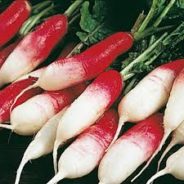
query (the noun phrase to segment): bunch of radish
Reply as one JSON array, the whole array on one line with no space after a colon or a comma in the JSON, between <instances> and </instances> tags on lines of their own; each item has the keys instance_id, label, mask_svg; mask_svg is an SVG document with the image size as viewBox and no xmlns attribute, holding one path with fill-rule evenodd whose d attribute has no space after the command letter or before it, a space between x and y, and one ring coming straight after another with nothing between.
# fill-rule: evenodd
<instances>
[{"instance_id":1,"label":"bunch of radish","mask_svg":"<svg viewBox=\"0 0 184 184\"><path fill-rule=\"evenodd\" d=\"M158 166L166 154L175 144L184 143L184 110L184 79L184 58L159 66L142 79L133 89L120 99L119 98L123 89L126 75L133 66L135 61L120 73L109 68L116 58L127 51L133 46L136 36L128 32L117 32L107 37L103 40L91 46L79 54L73 55L69 53L74 46L73 44L63 51L59 58L48 65L35 71L49 56L68 31L70 17L77 12L76 9L84 0L77 0L62 14L58 14L48 17L32 31L20 39L12 40L30 15L31 11L31 4L26 0L15 0L0 16L0 88L0 128L7 128L20 135L36 135L34 139L29 145L25 152L17 172L15 184L19 183L22 170L28 161L53 152L53 163L56 174L47 184L54 184L65 178L77 178L87 175L99 165L98 172L99 184L118 184L124 181L142 164L147 161L146 165L133 180L139 176L147 167L155 156L159 152L169 135L173 132L172 140L160 159ZM159 172L148 181L149 184L159 176L169 173L173 174L176 178L184 180L184 176L181 172L184 153L184 148L182 148L168 159L166 169ZM58 162L58 148L73 138L77 139L62 153ZM120 136L121 128L127 122L137 124ZM147 56L167 34L163 34L146 52ZM157 111L166 106L164 116ZM112 108L116 107L118 101L118 113Z\"/></svg>"}]
</instances>

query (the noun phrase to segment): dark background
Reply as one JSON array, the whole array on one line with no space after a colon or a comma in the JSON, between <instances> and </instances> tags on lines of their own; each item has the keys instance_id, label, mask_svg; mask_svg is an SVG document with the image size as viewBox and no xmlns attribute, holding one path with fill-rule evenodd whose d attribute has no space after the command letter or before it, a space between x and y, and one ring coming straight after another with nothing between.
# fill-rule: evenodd
<instances>
[{"instance_id":1,"label":"dark background","mask_svg":"<svg viewBox=\"0 0 184 184\"><path fill-rule=\"evenodd\" d=\"M11 132L6 130L1 130L0 133L0 184L13 184L14 182L16 171L20 162L24 152L27 146L32 139L32 137L24 137L9 133ZM123 30L130 30L130 29L139 13L144 9L146 11L148 3L144 0L137 1L135 0L106 0L111 4L111 9L109 13L109 19L117 28L121 28ZM36 160L35 160L30 163L28 163L23 171L20 184L44 184L53 177L54 173L53 172L52 157L53 156L49 155ZM71 180L64 180L59 183L66 184L97 184L98 182L97 176L97 172L95 171L87 176L79 179ZM155 171L156 167L156 163L157 157L147 171L138 179L133 184L145 184L148 179ZM173 178L172 176L168 175L156 180L155 184L180 184L184 182L182 182ZM124 184L130 184L130 179L124 182ZM61 3L62 3L66 0L62 0Z\"/></svg>"}]
</instances>

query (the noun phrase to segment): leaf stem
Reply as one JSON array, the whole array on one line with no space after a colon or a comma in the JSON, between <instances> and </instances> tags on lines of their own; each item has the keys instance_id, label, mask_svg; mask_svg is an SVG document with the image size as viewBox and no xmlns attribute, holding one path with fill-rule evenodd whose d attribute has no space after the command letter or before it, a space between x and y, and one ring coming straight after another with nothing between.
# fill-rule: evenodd
<instances>
[{"instance_id":1,"label":"leaf stem","mask_svg":"<svg viewBox=\"0 0 184 184\"><path fill-rule=\"evenodd\" d=\"M145 29L148 25L151 20L154 16L155 14L158 1L159 0L153 0L152 5L148 14L146 17L138 30L138 32L141 32L145 30Z\"/></svg>"},{"instance_id":2,"label":"leaf stem","mask_svg":"<svg viewBox=\"0 0 184 184\"><path fill-rule=\"evenodd\" d=\"M123 76L126 76L131 69L132 69L134 65L140 62L142 62L148 59L150 55L150 54L160 43L161 42L163 41L168 34L167 33L163 34L155 43L154 41L154 44L149 47L140 55L127 66L120 72Z\"/></svg>"},{"instance_id":3,"label":"leaf stem","mask_svg":"<svg viewBox=\"0 0 184 184\"><path fill-rule=\"evenodd\" d=\"M69 19L72 15L76 10L83 2L85 0L75 0L75 2L66 10L64 14L65 14Z\"/></svg>"},{"instance_id":4,"label":"leaf stem","mask_svg":"<svg viewBox=\"0 0 184 184\"><path fill-rule=\"evenodd\" d=\"M165 8L159 17L158 17L153 25L155 27L156 27L160 24L163 19L163 17L164 19L166 15L172 7L176 1L177 0L171 0L167 6Z\"/></svg>"}]
</instances>

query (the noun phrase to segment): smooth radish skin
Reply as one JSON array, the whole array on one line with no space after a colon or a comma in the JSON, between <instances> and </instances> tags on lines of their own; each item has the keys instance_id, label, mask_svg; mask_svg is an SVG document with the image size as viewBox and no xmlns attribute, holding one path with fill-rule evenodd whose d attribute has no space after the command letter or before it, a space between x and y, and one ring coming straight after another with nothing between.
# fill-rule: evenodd
<instances>
[{"instance_id":1,"label":"smooth radish skin","mask_svg":"<svg viewBox=\"0 0 184 184\"><path fill-rule=\"evenodd\" d=\"M114 70L110 70L99 75L86 89L71 105L67 110L60 122L58 127L54 150L53 154L55 171L57 170L57 149L68 140L76 136L93 124L94 124L97 119L113 104L120 94L123 86L122 87L123 82L121 76L118 72Z\"/></svg>"},{"instance_id":2,"label":"smooth radish skin","mask_svg":"<svg viewBox=\"0 0 184 184\"><path fill-rule=\"evenodd\" d=\"M133 43L133 37L129 33L123 32L119 32L110 36L98 43L89 48L84 52L69 58L63 58L59 59L48 66L45 71L38 80L37 85L46 90L58 90L66 88L83 81L89 80L94 78L104 71L119 55L125 52L130 49Z\"/></svg>"},{"instance_id":3,"label":"smooth radish skin","mask_svg":"<svg viewBox=\"0 0 184 184\"><path fill-rule=\"evenodd\" d=\"M17 184L19 183L22 171L26 163L30 160L36 159L47 154L51 153L53 149L56 135L57 127L60 119L63 115L66 109L65 107L64 109L50 119L41 129L36 135L34 139L29 145L25 152L21 162L17 171L16 179L15 184Z\"/></svg>"},{"instance_id":4,"label":"smooth radish skin","mask_svg":"<svg viewBox=\"0 0 184 184\"><path fill-rule=\"evenodd\" d=\"M86 175L90 173L99 163L99 162L102 158L107 148L112 140L117 128L118 118L118 114L112 109L106 112L105 112L103 116L97 121L95 125L92 126L85 131L64 151L59 160L58 167L59 165L59 170L58 172L52 180L47 183L48 184L54 184L60 180L66 178L78 178Z\"/></svg>"},{"instance_id":5,"label":"smooth radish skin","mask_svg":"<svg viewBox=\"0 0 184 184\"><path fill-rule=\"evenodd\" d=\"M47 92L47 91L30 99L13 109L11 113L10 119L11 125L8 127L11 128L16 133L20 135L33 135L39 131L40 129L48 120L65 107L70 104L83 92L87 85L83 83L78 85L71 88L66 89L58 91Z\"/></svg>"},{"instance_id":6,"label":"smooth radish skin","mask_svg":"<svg viewBox=\"0 0 184 184\"><path fill-rule=\"evenodd\" d=\"M5 44L12 38L15 36L15 35L19 30L24 22L26 21L30 14L31 10L30 4L29 4L27 0L14 0L14 1L5 11L0 14L0 47L1 47Z\"/></svg>"},{"instance_id":7,"label":"smooth radish skin","mask_svg":"<svg viewBox=\"0 0 184 184\"><path fill-rule=\"evenodd\" d=\"M157 113L142 121L130 129L123 135L110 147L108 151L105 155L100 163L98 171L98 176L100 181L99 184L120 184L125 180L143 163L148 159L157 148L163 136L164 130L162 126L163 116L162 114Z\"/></svg>"},{"instance_id":8,"label":"smooth radish skin","mask_svg":"<svg viewBox=\"0 0 184 184\"><path fill-rule=\"evenodd\" d=\"M4 47L1 51L0 49L0 69L1 67L9 55L14 49L17 45L19 41L19 40L9 45L5 48Z\"/></svg>"},{"instance_id":9,"label":"smooth radish skin","mask_svg":"<svg viewBox=\"0 0 184 184\"><path fill-rule=\"evenodd\" d=\"M153 181L159 177L160 177L167 174L171 174L176 178L180 180L184 180L184 171L183 173L184 169L184 147L181 148L175 153L171 155L168 159L166 164L166 168L155 174L147 183L147 184L151 184Z\"/></svg>"},{"instance_id":10,"label":"smooth radish skin","mask_svg":"<svg viewBox=\"0 0 184 184\"><path fill-rule=\"evenodd\" d=\"M13 81L25 74L31 71L44 61L49 55L58 42L62 39L65 34L66 34L68 25L67 17L64 15L55 15L53 16L52 16L47 19L32 32L27 35L23 39L5 61L0 70L0 86Z\"/></svg>"},{"instance_id":11,"label":"smooth radish skin","mask_svg":"<svg viewBox=\"0 0 184 184\"><path fill-rule=\"evenodd\" d=\"M175 80L172 88L168 102L166 108L164 118L164 123L163 121L164 127L164 136L158 148L152 156L145 166L141 171L136 177L136 178L148 167L150 163L157 154L161 149L167 139L171 133L173 131L180 126L180 125L184 120L184 110L183 112L184 106L184 96L183 98L184 90L184 68L179 74Z\"/></svg>"},{"instance_id":12,"label":"smooth radish skin","mask_svg":"<svg viewBox=\"0 0 184 184\"><path fill-rule=\"evenodd\" d=\"M168 146L164 152L159 160L158 165L158 169L156 170L159 170L160 166L161 163L166 154L168 153L171 148L178 144L184 144L184 122L182 122L179 127L175 130L174 131L172 135L172 139Z\"/></svg>"},{"instance_id":13,"label":"smooth radish skin","mask_svg":"<svg viewBox=\"0 0 184 184\"><path fill-rule=\"evenodd\" d=\"M29 78L18 81L14 83L13 83L0 91L0 123L2 123L3 123L9 120L10 118L10 110L21 104L30 98L42 92L43 91L39 88L33 88L29 90L22 94L22 96L14 103L15 100L18 94L20 93L26 88L34 84L37 80L37 78L31 77L29 77ZM2 125L0 124L0 127L6 126L5 127L10 125Z\"/></svg>"},{"instance_id":14,"label":"smooth radish skin","mask_svg":"<svg viewBox=\"0 0 184 184\"><path fill-rule=\"evenodd\" d=\"M166 105L167 101L169 97L170 93L174 80L179 73L184 67L184 59L180 59L182 60L177 60L160 66L155 69L139 82L140 83L136 85L136 87L131 90L128 94L124 96L119 104L118 109L119 114L120 118L118 127L117 132L112 143L116 140L121 130L121 128L124 124L126 122L134 122L136 123L145 119L151 115L156 112L161 108Z\"/></svg>"},{"instance_id":15,"label":"smooth radish skin","mask_svg":"<svg viewBox=\"0 0 184 184\"><path fill-rule=\"evenodd\" d=\"M30 77L32 77L39 78L41 74L42 74L45 69L45 67L41 67L43 68L40 68L34 71L22 76L15 81L16 82L21 80L26 79Z\"/></svg>"}]
</instances>

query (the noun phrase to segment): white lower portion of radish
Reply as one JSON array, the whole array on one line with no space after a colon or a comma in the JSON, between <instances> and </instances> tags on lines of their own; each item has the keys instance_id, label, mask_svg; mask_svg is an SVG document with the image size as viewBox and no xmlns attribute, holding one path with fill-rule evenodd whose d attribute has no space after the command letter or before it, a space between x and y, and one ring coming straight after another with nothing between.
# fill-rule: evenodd
<instances>
[{"instance_id":1,"label":"white lower portion of radish","mask_svg":"<svg viewBox=\"0 0 184 184\"><path fill-rule=\"evenodd\" d=\"M48 66L41 76L38 81L39 85L42 89L50 91L55 90L60 90L73 85L79 82L84 80L85 76L85 72L82 63L78 62L76 62L74 58L71 58L72 61L70 62L63 62L63 64L59 64L56 62L53 63ZM69 59L70 58L66 59L69 60Z\"/></svg>"},{"instance_id":2,"label":"white lower portion of radish","mask_svg":"<svg viewBox=\"0 0 184 184\"><path fill-rule=\"evenodd\" d=\"M110 100L110 95L109 97L108 93L103 90L98 90L99 86L97 86L95 90L93 85L93 90L89 91L91 90L86 91L73 102L64 115L60 121L57 133L57 140L65 142L67 140L77 135L91 125L94 124L97 119L103 114L106 109L106 107Z\"/></svg>"},{"instance_id":3,"label":"white lower portion of radish","mask_svg":"<svg viewBox=\"0 0 184 184\"><path fill-rule=\"evenodd\" d=\"M184 89L184 85L179 86L173 90L174 95L172 95L172 91L165 111L164 121L164 125L165 127L169 127L170 129L174 130L183 122L184 118L184 100L183 95Z\"/></svg>"},{"instance_id":4,"label":"white lower portion of radish","mask_svg":"<svg viewBox=\"0 0 184 184\"><path fill-rule=\"evenodd\" d=\"M88 174L89 173L96 167L102 156L104 152L99 143L95 138L86 136L83 140L82 144L81 146L81 141L77 141L68 148L61 156L58 163L59 171L64 172L67 178L78 178Z\"/></svg>"},{"instance_id":5,"label":"white lower portion of radish","mask_svg":"<svg viewBox=\"0 0 184 184\"><path fill-rule=\"evenodd\" d=\"M176 178L180 180L184 180L184 171L183 173L184 169L184 147L181 148L176 152L169 157L166 164L166 168L162 170L157 173L152 177L151 177L147 183L147 184L151 184L155 179L166 174L170 174L174 176Z\"/></svg>"},{"instance_id":6,"label":"white lower portion of radish","mask_svg":"<svg viewBox=\"0 0 184 184\"><path fill-rule=\"evenodd\" d=\"M47 94L40 94L42 95L38 95L32 98L20 105L13 109L13 110L11 113L10 121L12 125L13 129L14 132L20 135L32 135L36 133L55 113L55 110L53 104L54 103L52 98Z\"/></svg>"},{"instance_id":7,"label":"white lower portion of radish","mask_svg":"<svg viewBox=\"0 0 184 184\"><path fill-rule=\"evenodd\" d=\"M100 184L119 184L123 182L125 180L145 161L147 156L146 155L143 150L143 149L133 142L124 140L123 142L119 143L119 141L118 141L111 147L103 158L99 166L98 172L98 176L100 181Z\"/></svg>"},{"instance_id":8,"label":"white lower portion of radish","mask_svg":"<svg viewBox=\"0 0 184 184\"><path fill-rule=\"evenodd\" d=\"M118 110L121 118L127 117L128 121L135 122L140 121L148 117L155 112L165 105L168 99L169 95L175 76L173 72L173 71L158 68L152 72L147 76L133 89L124 97L123 98L119 105Z\"/></svg>"},{"instance_id":9,"label":"white lower portion of radish","mask_svg":"<svg viewBox=\"0 0 184 184\"><path fill-rule=\"evenodd\" d=\"M44 71L45 69L45 67L43 67L27 74L22 76L15 81L18 81L29 78L30 76L33 77L39 78Z\"/></svg>"},{"instance_id":10,"label":"white lower portion of radish","mask_svg":"<svg viewBox=\"0 0 184 184\"><path fill-rule=\"evenodd\" d=\"M20 179L21 173L25 165L29 160L36 159L42 156L52 152L56 135L57 128L59 121L66 109L67 108L65 108L49 120L42 128L37 134L34 139L29 145L24 154L23 158L19 167L17 171L17 174L15 184L18 184Z\"/></svg>"}]
</instances>

